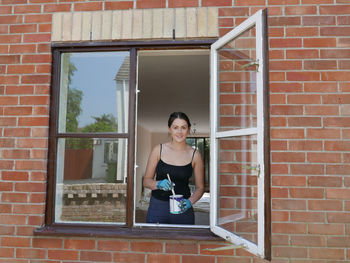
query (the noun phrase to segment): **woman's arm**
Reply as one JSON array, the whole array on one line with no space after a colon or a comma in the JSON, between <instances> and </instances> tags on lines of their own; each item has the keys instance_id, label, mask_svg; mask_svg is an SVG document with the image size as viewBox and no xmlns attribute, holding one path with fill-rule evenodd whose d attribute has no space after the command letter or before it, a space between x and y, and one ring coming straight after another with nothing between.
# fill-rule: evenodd
<instances>
[{"instance_id":1,"label":"woman's arm","mask_svg":"<svg viewBox=\"0 0 350 263\"><path fill-rule=\"evenodd\" d=\"M156 145L158 146L155 146L149 156L148 162L146 168L146 170L143 182L144 187L148 188L152 190L156 190L157 188L157 181L155 180L154 179L156 167L159 160L160 145Z\"/></svg>"},{"instance_id":2,"label":"woman's arm","mask_svg":"<svg viewBox=\"0 0 350 263\"><path fill-rule=\"evenodd\" d=\"M194 192L189 199L191 202L193 204L199 200L202 196L204 192L204 164L201 155L199 151L196 151L193 161L193 167L195 179L195 190Z\"/></svg>"}]
</instances>

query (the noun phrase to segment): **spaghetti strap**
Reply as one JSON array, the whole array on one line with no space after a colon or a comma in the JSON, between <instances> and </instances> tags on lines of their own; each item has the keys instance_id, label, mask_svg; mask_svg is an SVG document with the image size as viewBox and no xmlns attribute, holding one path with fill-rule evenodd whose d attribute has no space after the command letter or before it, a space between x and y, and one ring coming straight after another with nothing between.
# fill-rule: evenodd
<instances>
[{"instance_id":1,"label":"spaghetti strap","mask_svg":"<svg viewBox=\"0 0 350 263\"><path fill-rule=\"evenodd\" d=\"M162 146L162 144L160 144L160 157L161 159Z\"/></svg>"},{"instance_id":2,"label":"spaghetti strap","mask_svg":"<svg viewBox=\"0 0 350 263\"><path fill-rule=\"evenodd\" d=\"M197 148L195 148L193 152L192 159L191 160L191 164L193 162L195 151L196 153Z\"/></svg>"}]
</instances>

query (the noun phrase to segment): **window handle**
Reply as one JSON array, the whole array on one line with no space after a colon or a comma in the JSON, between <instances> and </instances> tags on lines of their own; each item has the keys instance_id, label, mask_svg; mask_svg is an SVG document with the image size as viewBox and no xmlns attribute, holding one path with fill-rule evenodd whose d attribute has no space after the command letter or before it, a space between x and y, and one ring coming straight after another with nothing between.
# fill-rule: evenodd
<instances>
[{"instance_id":1,"label":"window handle","mask_svg":"<svg viewBox=\"0 0 350 263\"><path fill-rule=\"evenodd\" d=\"M241 68L244 69L251 66L257 66L256 69L257 73L258 72L259 66L259 60L254 60L256 61L252 61L252 62L241 65Z\"/></svg>"}]
</instances>

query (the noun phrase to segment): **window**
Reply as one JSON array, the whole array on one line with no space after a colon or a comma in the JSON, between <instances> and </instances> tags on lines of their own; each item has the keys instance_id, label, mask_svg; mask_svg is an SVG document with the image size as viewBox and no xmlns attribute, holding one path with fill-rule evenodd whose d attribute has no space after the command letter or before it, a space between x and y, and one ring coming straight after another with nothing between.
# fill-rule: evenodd
<instances>
[{"instance_id":1,"label":"window","mask_svg":"<svg viewBox=\"0 0 350 263\"><path fill-rule=\"evenodd\" d=\"M210 213L210 230L217 235L246 248L251 252L269 258L269 189L268 78L266 15L265 11L260 11L212 45L209 56L210 41L144 42L87 45L81 44L66 45L58 44L53 48L53 81L50 128L49 174L46 228L42 231L59 233L98 233L109 236L111 232L120 236L141 235L149 229L158 235L168 236L170 232L175 236L173 228L162 234L158 226L143 227L142 208L139 204L143 199L141 163L145 161L138 155L146 143L159 140L159 134L152 135L145 132L145 126L150 123L156 131L159 127L151 121L152 109L164 116L165 131L169 112L155 102L156 94L167 90L154 89L154 81L146 88L151 71L160 72L162 66L161 61L170 61L177 66L170 69L170 74L190 63L197 60L198 72L184 75L180 78L190 86L196 81L201 90L197 90L188 103L197 106L191 117L198 115L199 121L195 121L196 136L188 138L188 142L202 151L206 167L207 209L203 215L209 219L198 223L199 230L191 231L195 226L184 227L172 226L192 237L208 238ZM187 95L196 90L194 86L186 89ZM172 99L165 103L171 105L174 94L168 94ZM209 95L209 67L211 79ZM209 117L209 97L210 101L210 122ZM206 120L199 117L206 116Z\"/></svg>"}]
</instances>

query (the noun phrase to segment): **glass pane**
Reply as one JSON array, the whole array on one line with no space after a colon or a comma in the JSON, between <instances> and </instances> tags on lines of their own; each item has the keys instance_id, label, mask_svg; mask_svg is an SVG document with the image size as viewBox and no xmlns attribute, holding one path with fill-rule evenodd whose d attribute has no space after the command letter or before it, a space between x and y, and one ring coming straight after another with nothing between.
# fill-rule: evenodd
<instances>
[{"instance_id":1,"label":"glass pane","mask_svg":"<svg viewBox=\"0 0 350 263\"><path fill-rule=\"evenodd\" d=\"M129 52L88 52L84 53L63 53L61 59L60 99L59 108L59 133L94 132L112 132L127 133L128 113L129 81L130 64L129 57Z\"/></svg>"},{"instance_id":2,"label":"glass pane","mask_svg":"<svg viewBox=\"0 0 350 263\"><path fill-rule=\"evenodd\" d=\"M218 180L218 224L223 228L242 237L255 243L257 242L257 178L258 174L257 165L257 135L247 136L219 139Z\"/></svg>"},{"instance_id":3,"label":"glass pane","mask_svg":"<svg viewBox=\"0 0 350 263\"><path fill-rule=\"evenodd\" d=\"M256 127L257 123L256 94L256 72L257 66L254 65L256 56L255 37L255 30L251 29L238 37L238 38L230 42L218 50L218 95L220 107L218 111L218 131L232 130L236 129Z\"/></svg>"},{"instance_id":4,"label":"glass pane","mask_svg":"<svg viewBox=\"0 0 350 263\"><path fill-rule=\"evenodd\" d=\"M56 193L55 216L55 222L107 222L124 223L126 218L126 187L127 165L127 139L91 138L58 138Z\"/></svg>"}]
</instances>

